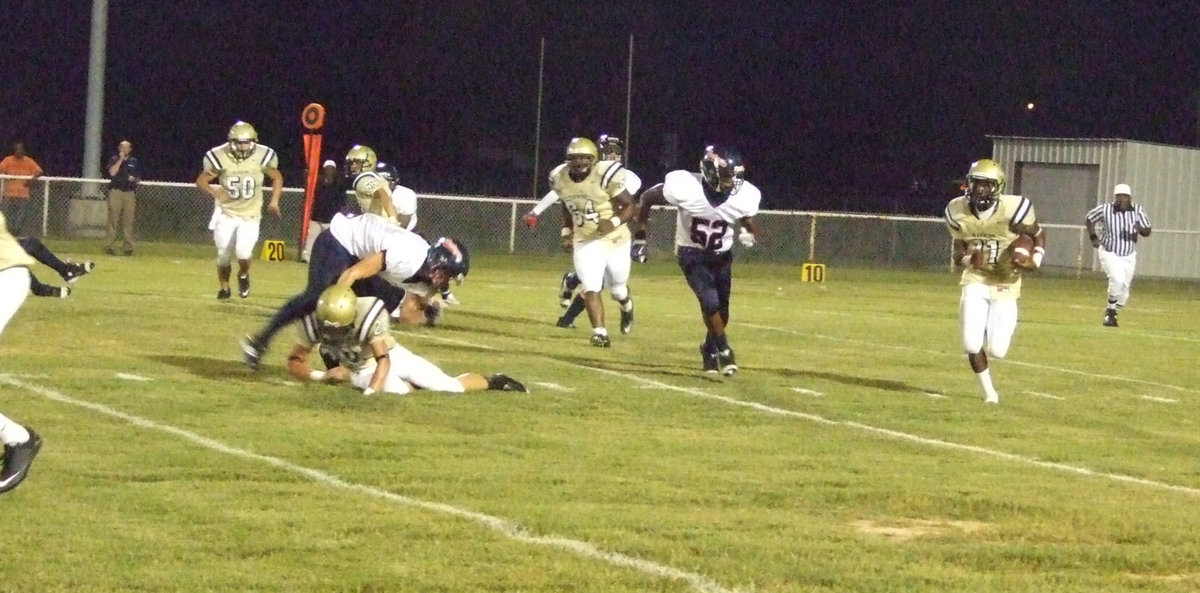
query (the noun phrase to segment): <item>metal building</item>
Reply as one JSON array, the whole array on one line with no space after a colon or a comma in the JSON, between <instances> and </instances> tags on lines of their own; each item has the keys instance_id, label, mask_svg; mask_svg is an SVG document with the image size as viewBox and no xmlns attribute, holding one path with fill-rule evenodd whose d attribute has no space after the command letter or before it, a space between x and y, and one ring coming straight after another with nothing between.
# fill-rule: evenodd
<instances>
[{"instance_id":1,"label":"metal building","mask_svg":"<svg viewBox=\"0 0 1200 593\"><path fill-rule=\"evenodd\" d=\"M1003 166L1008 180L1005 192L1026 196L1034 202L1039 219L1048 227L1046 265L1097 270L1096 256L1083 228L1085 214L1092 206L1112 200L1112 190L1117 183L1131 185L1133 201L1147 209L1154 231L1150 237L1138 241L1138 276L1200 279L1200 149L1120 139L1083 139L989 136L993 144L993 158Z\"/></svg>"}]
</instances>

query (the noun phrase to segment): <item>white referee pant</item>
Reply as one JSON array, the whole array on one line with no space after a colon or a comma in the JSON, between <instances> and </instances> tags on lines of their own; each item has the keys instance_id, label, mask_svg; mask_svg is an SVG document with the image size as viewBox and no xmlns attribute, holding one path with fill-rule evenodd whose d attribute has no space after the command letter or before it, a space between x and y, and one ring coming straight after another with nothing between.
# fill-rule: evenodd
<instances>
[{"instance_id":1,"label":"white referee pant","mask_svg":"<svg viewBox=\"0 0 1200 593\"><path fill-rule=\"evenodd\" d=\"M1101 268L1108 278L1108 285L1107 290L1110 301L1114 299L1118 307L1124 307L1129 297L1136 266L1136 251L1128 255L1120 256L1100 246L1098 253Z\"/></svg>"}]
</instances>

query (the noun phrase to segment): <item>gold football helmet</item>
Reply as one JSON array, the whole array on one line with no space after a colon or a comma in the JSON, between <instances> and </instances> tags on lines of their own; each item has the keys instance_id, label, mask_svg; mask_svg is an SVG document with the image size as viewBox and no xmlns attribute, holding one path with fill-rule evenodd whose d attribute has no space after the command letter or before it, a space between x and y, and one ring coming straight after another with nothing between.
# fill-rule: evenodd
<instances>
[{"instance_id":1,"label":"gold football helmet","mask_svg":"<svg viewBox=\"0 0 1200 593\"><path fill-rule=\"evenodd\" d=\"M354 326L357 315L357 297L351 288L335 285L324 290L320 296L315 311L320 331L323 337L335 339L344 338L354 331Z\"/></svg>"},{"instance_id":2,"label":"gold football helmet","mask_svg":"<svg viewBox=\"0 0 1200 593\"><path fill-rule=\"evenodd\" d=\"M374 171L378 162L377 156L374 150L368 146L362 145L354 145L348 152L345 158L347 169L351 174L356 174L369 171Z\"/></svg>"},{"instance_id":3,"label":"gold football helmet","mask_svg":"<svg viewBox=\"0 0 1200 593\"><path fill-rule=\"evenodd\" d=\"M588 174L595 162L599 160L599 151L595 143L588 138L580 137L576 137L571 140L567 148L566 156L570 172L573 176L583 176Z\"/></svg>"},{"instance_id":4,"label":"gold football helmet","mask_svg":"<svg viewBox=\"0 0 1200 593\"><path fill-rule=\"evenodd\" d=\"M966 176L968 198L975 209L980 211L990 209L1003 190L1005 183L1005 176L1002 166L994 160L988 159L982 159L972 163Z\"/></svg>"},{"instance_id":5,"label":"gold football helmet","mask_svg":"<svg viewBox=\"0 0 1200 593\"><path fill-rule=\"evenodd\" d=\"M252 125L246 122L239 120L230 127L228 134L229 151L236 159L241 160L248 158L252 155L256 147L258 137L256 131Z\"/></svg>"}]
</instances>

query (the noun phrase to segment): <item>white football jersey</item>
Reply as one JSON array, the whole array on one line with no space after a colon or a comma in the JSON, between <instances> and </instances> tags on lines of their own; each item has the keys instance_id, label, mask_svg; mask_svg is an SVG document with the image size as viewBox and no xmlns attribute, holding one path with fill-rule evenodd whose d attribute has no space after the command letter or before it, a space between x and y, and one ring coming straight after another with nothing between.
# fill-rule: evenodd
<instances>
[{"instance_id":1,"label":"white football jersey","mask_svg":"<svg viewBox=\"0 0 1200 593\"><path fill-rule=\"evenodd\" d=\"M358 174L351 183L356 198L363 212L383 216L385 211L383 205L375 195L379 188L387 188L387 181L380 175L373 171L365 171Z\"/></svg>"},{"instance_id":2,"label":"white football jersey","mask_svg":"<svg viewBox=\"0 0 1200 593\"><path fill-rule=\"evenodd\" d=\"M349 216L339 213L332 219L329 230L336 240L354 256L361 259L377 253L384 253L384 268L378 275L391 284L408 289L405 281L417 274L425 262L430 246L422 237L389 222L381 216L370 214Z\"/></svg>"},{"instance_id":3,"label":"white football jersey","mask_svg":"<svg viewBox=\"0 0 1200 593\"><path fill-rule=\"evenodd\" d=\"M663 186L663 195L667 202L677 207L676 245L680 247L690 247L717 252L726 252L733 246L736 224L740 219L757 215L761 198L761 191L749 181L743 181L739 190L719 205L713 206L709 201L704 191L702 178L699 174L684 170L677 170L666 174Z\"/></svg>"},{"instance_id":4,"label":"white football jersey","mask_svg":"<svg viewBox=\"0 0 1200 593\"><path fill-rule=\"evenodd\" d=\"M391 199L397 215L408 215L412 217L404 228L410 231L414 229L417 223L417 197L415 193L412 189L398 185L391 191Z\"/></svg>"}]
</instances>

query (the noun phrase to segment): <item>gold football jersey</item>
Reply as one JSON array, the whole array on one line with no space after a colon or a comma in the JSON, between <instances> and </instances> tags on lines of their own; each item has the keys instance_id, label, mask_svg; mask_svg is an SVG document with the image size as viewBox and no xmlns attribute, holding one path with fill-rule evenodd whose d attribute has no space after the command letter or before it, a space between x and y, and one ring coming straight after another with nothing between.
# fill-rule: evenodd
<instances>
[{"instance_id":1,"label":"gold football jersey","mask_svg":"<svg viewBox=\"0 0 1200 593\"><path fill-rule=\"evenodd\" d=\"M232 200L219 206L228 215L249 219L256 219L261 217L263 206L263 187L265 171L278 168L278 158L275 151L268 146L257 144L252 154L246 159L236 160L230 151L228 144L223 144L208 151L204 156L203 165L205 171L217 177L219 183L226 189Z\"/></svg>"},{"instance_id":2,"label":"gold football jersey","mask_svg":"<svg viewBox=\"0 0 1200 593\"><path fill-rule=\"evenodd\" d=\"M369 213L388 218L385 212L383 204L376 194L379 188L388 188L388 183L384 178L374 171L366 171L358 174L352 183L355 197L364 213ZM394 219L388 222L395 222Z\"/></svg>"},{"instance_id":3,"label":"gold football jersey","mask_svg":"<svg viewBox=\"0 0 1200 593\"><path fill-rule=\"evenodd\" d=\"M1020 269L1012 265L1010 247L1018 235L1013 229L1022 226L1032 226L1037 222L1033 204L1024 197L1013 195L1000 195L989 216L981 219L971 210L968 196L962 196L950 201L944 212L945 221L952 238L965 240L969 248L981 250L985 253L985 265L983 269L968 268L963 271L961 284L987 284L1015 299L1019 294L1021 278Z\"/></svg>"},{"instance_id":4,"label":"gold football jersey","mask_svg":"<svg viewBox=\"0 0 1200 593\"><path fill-rule=\"evenodd\" d=\"M324 340L315 312L305 315L299 322L300 342L309 347L319 345L322 352L332 355L343 365L355 371L374 366L375 362L370 343L377 339L383 339L389 351L398 344L391 333L389 314L382 300L375 297L357 297L356 317L351 331L347 331L339 340Z\"/></svg>"},{"instance_id":5,"label":"gold football jersey","mask_svg":"<svg viewBox=\"0 0 1200 593\"><path fill-rule=\"evenodd\" d=\"M22 247L8 229L6 220L2 213L0 213L0 270L3 270L18 266L32 267L35 261Z\"/></svg>"},{"instance_id":6,"label":"gold football jersey","mask_svg":"<svg viewBox=\"0 0 1200 593\"><path fill-rule=\"evenodd\" d=\"M586 178L580 182L573 181L569 174L569 166L564 162L551 171L549 178L551 187L557 194L573 218L574 236L575 240L588 240L598 238L598 226L601 220L608 219L615 215L612 198L625 191L625 177L623 164L613 161L599 161L594 165ZM630 233L626 223L604 237L615 241L629 239Z\"/></svg>"}]
</instances>

